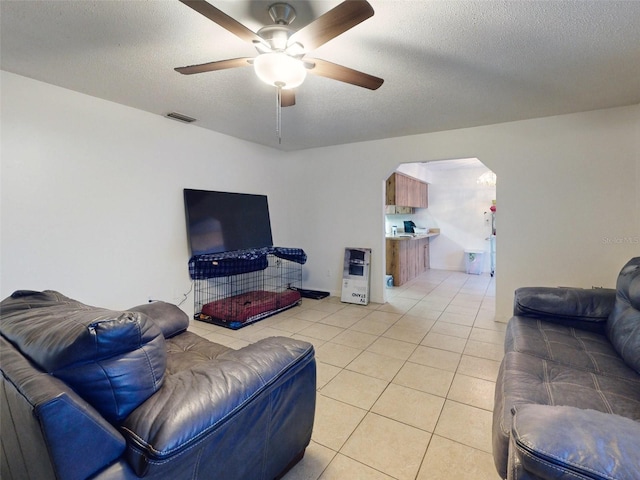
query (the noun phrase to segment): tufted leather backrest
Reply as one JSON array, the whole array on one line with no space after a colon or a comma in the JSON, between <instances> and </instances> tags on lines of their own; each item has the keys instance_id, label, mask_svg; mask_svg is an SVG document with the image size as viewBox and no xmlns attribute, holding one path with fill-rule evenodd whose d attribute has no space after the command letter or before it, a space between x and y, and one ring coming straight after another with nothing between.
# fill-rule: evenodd
<instances>
[{"instance_id":1,"label":"tufted leather backrest","mask_svg":"<svg viewBox=\"0 0 640 480\"><path fill-rule=\"evenodd\" d=\"M166 352L162 332L150 318L139 312L120 312L88 306L53 291L36 292L20 291L0 303L2 317L0 332L7 339L38 367L64 381L97 410L110 422L117 424L146 399L159 389L163 381L166 365Z\"/></svg>"},{"instance_id":2,"label":"tufted leather backrest","mask_svg":"<svg viewBox=\"0 0 640 480\"><path fill-rule=\"evenodd\" d=\"M640 257L634 257L622 269L617 280L616 291L616 299L614 308L607 322L606 331L608 337L616 350L623 358L627 364L640 374Z\"/></svg>"}]
</instances>

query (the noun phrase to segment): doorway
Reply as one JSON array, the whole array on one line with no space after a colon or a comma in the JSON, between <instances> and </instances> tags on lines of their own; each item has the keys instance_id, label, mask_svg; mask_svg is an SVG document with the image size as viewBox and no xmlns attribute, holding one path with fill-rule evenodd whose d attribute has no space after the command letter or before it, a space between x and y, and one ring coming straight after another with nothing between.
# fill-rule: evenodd
<instances>
[{"instance_id":1,"label":"doorway","mask_svg":"<svg viewBox=\"0 0 640 480\"><path fill-rule=\"evenodd\" d=\"M400 164L396 171L419 179L429 184L429 203L427 209L416 208L410 213L385 215L385 234L390 235L394 227L402 226L405 221L413 221L417 226L427 230L439 228L440 234L429 239L429 267L434 270L455 271L467 273L469 268L469 261L475 262L473 273L493 276L496 271L495 259L496 249L496 181L495 174L477 158L458 159Z\"/></svg>"}]
</instances>

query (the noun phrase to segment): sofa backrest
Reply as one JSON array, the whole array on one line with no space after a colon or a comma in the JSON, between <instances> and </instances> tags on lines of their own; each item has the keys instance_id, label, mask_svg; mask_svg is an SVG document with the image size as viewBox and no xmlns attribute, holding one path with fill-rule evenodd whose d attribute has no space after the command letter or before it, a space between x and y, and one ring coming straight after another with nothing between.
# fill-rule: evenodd
<instances>
[{"instance_id":1,"label":"sofa backrest","mask_svg":"<svg viewBox=\"0 0 640 480\"><path fill-rule=\"evenodd\" d=\"M38 369L4 338L0 336L0 348L2 355L0 386L0 405L2 433L0 437L2 448L0 478L8 480L61 478L72 480L88 478L121 456L127 446L124 437L92 407L62 381Z\"/></svg>"},{"instance_id":2,"label":"sofa backrest","mask_svg":"<svg viewBox=\"0 0 640 480\"><path fill-rule=\"evenodd\" d=\"M163 334L158 326L142 312L120 312L88 306L53 291L36 292L20 290L0 303L1 314L0 333L26 357L45 372L49 373L64 381L113 424L118 424L132 411L161 387L166 367L166 353Z\"/></svg>"},{"instance_id":3,"label":"sofa backrest","mask_svg":"<svg viewBox=\"0 0 640 480\"><path fill-rule=\"evenodd\" d=\"M520 316L533 317L554 322L559 322L568 327L574 327L603 334L605 325L611 313L615 300L615 289L592 289L549 287L522 287L515 290L513 316Z\"/></svg>"},{"instance_id":4,"label":"sofa backrest","mask_svg":"<svg viewBox=\"0 0 640 480\"><path fill-rule=\"evenodd\" d=\"M606 329L607 335L617 352L621 355L625 362L637 372L640 373L640 257L634 257L622 269L618 277L616 288L616 301L612 312L607 322Z\"/></svg>"}]
</instances>

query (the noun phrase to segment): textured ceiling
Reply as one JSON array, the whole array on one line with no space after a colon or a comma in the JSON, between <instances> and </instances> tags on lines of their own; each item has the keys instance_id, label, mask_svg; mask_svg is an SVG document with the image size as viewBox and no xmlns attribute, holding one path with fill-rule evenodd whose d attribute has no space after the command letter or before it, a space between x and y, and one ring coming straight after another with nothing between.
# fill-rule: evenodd
<instances>
[{"instance_id":1,"label":"textured ceiling","mask_svg":"<svg viewBox=\"0 0 640 480\"><path fill-rule=\"evenodd\" d=\"M282 145L277 142L275 90L259 81L250 67L186 76L178 74L172 68L217 60L256 55L254 48L176 0L124 1L0 1L0 66L4 70L161 115L174 111L196 118L198 126L271 147L292 150L393 137L640 103L640 1L398 1L370 0L376 15L312 52L312 56L357 69L386 80L380 89L372 91L310 74L296 93L297 104L282 111ZM254 31L271 22L266 11L271 2L217 1L210 2ZM337 1L290 1L299 14L292 27L298 29L341 2Z\"/></svg>"}]
</instances>

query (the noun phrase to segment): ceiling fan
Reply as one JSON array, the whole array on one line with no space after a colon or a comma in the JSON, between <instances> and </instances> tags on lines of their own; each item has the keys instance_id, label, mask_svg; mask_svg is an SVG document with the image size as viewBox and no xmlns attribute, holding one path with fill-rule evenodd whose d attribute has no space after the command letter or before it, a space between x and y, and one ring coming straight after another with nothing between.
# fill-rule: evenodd
<instances>
[{"instance_id":1,"label":"ceiling fan","mask_svg":"<svg viewBox=\"0 0 640 480\"><path fill-rule=\"evenodd\" d=\"M340 65L319 59L306 57L307 53L317 48L372 16L375 12L367 0L347 0L319 17L301 29L296 31L289 26L296 16L294 8L286 3L274 3L267 9L274 23L254 32L212 5L203 0L179 0L184 4L234 34L241 39L254 45L259 54L255 57L242 57L183 67L175 68L177 72L187 75L253 65L257 76L266 83L277 87L279 107L285 107L295 105L295 94L293 89L302 84L306 76L307 72L316 75L374 90L382 85L383 79Z\"/></svg>"}]
</instances>

